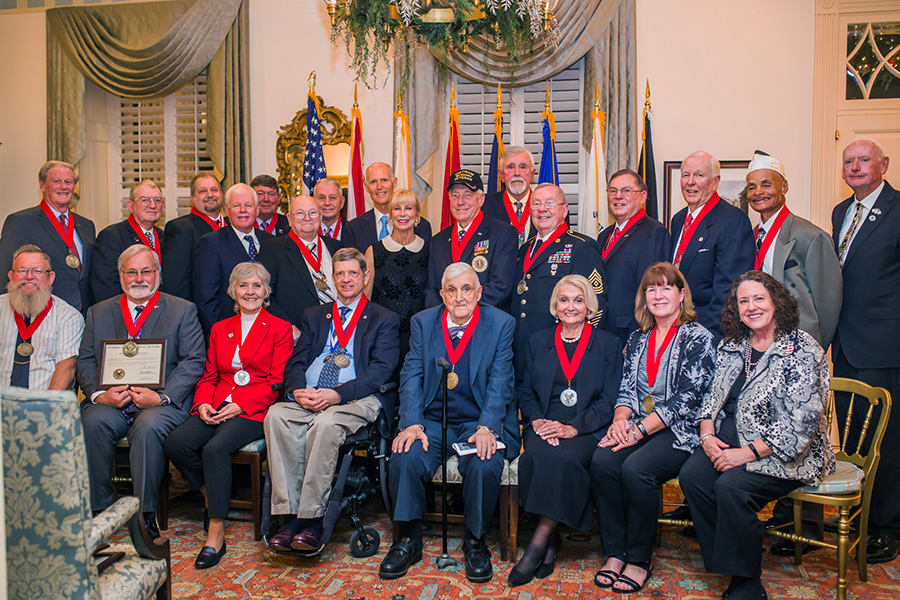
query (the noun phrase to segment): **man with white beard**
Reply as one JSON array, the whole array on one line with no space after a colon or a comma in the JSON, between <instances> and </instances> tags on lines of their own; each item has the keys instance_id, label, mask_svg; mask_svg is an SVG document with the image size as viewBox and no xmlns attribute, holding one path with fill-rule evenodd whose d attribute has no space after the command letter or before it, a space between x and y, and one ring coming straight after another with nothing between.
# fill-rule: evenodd
<instances>
[{"instance_id":1,"label":"man with white beard","mask_svg":"<svg viewBox=\"0 0 900 600\"><path fill-rule=\"evenodd\" d=\"M160 537L154 518L158 500L158 490L167 462L164 450L165 437L187 417L193 402L194 387L199 380L205 365L204 339L194 303L158 291L161 276L159 259L153 250L142 244L136 244L123 251L118 260L120 284L125 293L95 304L88 310L83 337L76 365L78 383L86 396L82 404L82 416L88 463L92 510L96 513L109 507L114 499L111 471L116 443L127 435L130 449L129 456L135 495L140 499L145 523L151 537ZM141 340L166 340L163 386L151 388L128 384L126 377L122 384L98 390L98 369L104 340ZM107 352L128 352L126 348Z\"/></svg>"},{"instance_id":2,"label":"man with white beard","mask_svg":"<svg viewBox=\"0 0 900 600\"><path fill-rule=\"evenodd\" d=\"M7 294L0 295L0 384L35 389L65 390L71 388L74 377L76 359L85 321L76 309L52 293L52 284L55 278L48 255L35 245L26 244L15 251L11 270L8 274Z\"/></svg>"},{"instance_id":3,"label":"man with white beard","mask_svg":"<svg viewBox=\"0 0 900 600\"><path fill-rule=\"evenodd\" d=\"M510 223L517 229L519 247L531 237L535 230L530 217L530 201L532 193L531 185L535 172L533 155L527 149L517 146L511 146L500 156L498 174L490 173L489 177L499 177L506 190L486 194L482 212L488 217Z\"/></svg>"}]
</instances>

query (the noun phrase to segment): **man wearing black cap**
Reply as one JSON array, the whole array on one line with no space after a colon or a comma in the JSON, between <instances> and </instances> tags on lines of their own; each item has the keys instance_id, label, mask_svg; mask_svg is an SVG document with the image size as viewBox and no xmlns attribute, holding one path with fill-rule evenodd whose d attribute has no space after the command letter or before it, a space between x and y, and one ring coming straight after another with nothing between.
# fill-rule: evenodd
<instances>
[{"instance_id":1,"label":"man wearing black cap","mask_svg":"<svg viewBox=\"0 0 900 600\"><path fill-rule=\"evenodd\" d=\"M429 266L429 282L426 291L426 307L432 307L442 303L439 294L441 286L441 276L448 265L458 262L468 262L477 273L483 289L481 302L507 311L514 283L514 273L518 249L517 232L512 225L486 217L482 211L484 196L482 180L478 174L470 170L462 169L452 174L448 186L452 224L435 235L431 240Z\"/></svg>"}]
</instances>

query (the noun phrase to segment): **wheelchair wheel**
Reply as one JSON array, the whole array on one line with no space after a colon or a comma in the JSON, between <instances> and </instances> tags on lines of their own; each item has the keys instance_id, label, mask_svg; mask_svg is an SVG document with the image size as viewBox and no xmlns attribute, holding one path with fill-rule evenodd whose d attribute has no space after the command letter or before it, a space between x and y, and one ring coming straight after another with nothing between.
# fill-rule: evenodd
<instances>
[{"instance_id":1,"label":"wheelchair wheel","mask_svg":"<svg viewBox=\"0 0 900 600\"><path fill-rule=\"evenodd\" d=\"M380 543L380 536L374 528L369 526L364 526L361 533L359 529L352 533L350 540L350 551L353 557L364 558L374 556L378 551Z\"/></svg>"}]
</instances>

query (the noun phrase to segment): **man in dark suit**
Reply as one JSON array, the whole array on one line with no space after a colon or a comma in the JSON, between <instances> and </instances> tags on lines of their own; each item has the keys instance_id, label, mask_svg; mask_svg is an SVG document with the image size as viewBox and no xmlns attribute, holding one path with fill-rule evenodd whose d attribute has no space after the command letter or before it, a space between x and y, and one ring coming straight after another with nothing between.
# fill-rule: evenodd
<instances>
[{"instance_id":1,"label":"man in dark suit","mask_svg":"<svg viewBox=\"0 0 900 600\"><path fill-rule=\"evenodd\" d=\"M120 294L122 289L119 281L117 265L118 258L125 249L135 244L144 244L151 248L161 260L161 248L164 238L163 231L154 224L161 218L164 200L160 188L153 180L144 180L132 186L126 206L130 214L129 218L104 228L97 236L91 266L91 283L94 302L99 302Z\"/></svg>"},{"instance_id":2,"label":"man in dark suit","mask_svg":"<svg viewBox=\"0 0 900 600\"><path fill-rule=\"evenodd\" d=\"M258 211L256 228L276 236L286 235L291 229L286 216L277 212L281 201L281 196L277 181L274 177L264 174L254 177L250 184L257 194Z\"/></svg>"},{"instance_id":3,"label":"man in dark suit","mask_svg":"<svg viewBox=\"0 0 900 600\"><path fill-rule=\"evenodd\" d=\"M90 287L90 268L95 240L95 227L92 221L69 211L78 178L70 164L59 161L49 161L39 169L39 183L42 194L41 205L11 214L5 220L0 238L0 289L5 290L9 279L7 274L11 268L15 251L23 245L32 244L41 248L49 257L55 269L54 293L83 314L92 304L92 295Z\"/></svg>"},{"instance_id":4,"label":"man in dark suit","mask_svg":"<svg viewBox=\"0 0 900 600\"><path fill-rule=\"evenodd\" d=\"M713 333L718 342L722 337L719 327L719 318L723 304L735 278L753 268L755 249L751 224L746 214L719 197L717 189L720 178L718 160L706 152L698 151L688 156L681 165L681 184L682 194L688 206L677 213L670 221L674 252L672 262L683 272L690 288L699 322Z\"/></svg>"},{"instance_id":5,"label":"man in dark suit","mask_svg":"<svg viewBox=\"0 0 900 600\"><path fill-rule=\"evenodd\" d=\"M509 304L514 284L514 273L518 248L515 229L510 224L487 218L482 211L484 196L482 180L478 174L469 170L463 169L452 174L449 181L450 208L453 224L439 232L431 241L429 260L428 286L426 290L426 308L440 305L441 278L446 266L456 262L465 262L472 265L483 287L482 302L506 310Z\"/></svg>"},{"instance_id":6,"label":"man in dark suit","mask_svg":"<svg viewBox=\"0 0 900 600\"><path fill-rule=\"evenodd\" d=\"M491 173L491 177L498 176L505 189L497 192L486 194L483 209L484 214L493 219L510 223L518 230L518 242L520 246L534 234L533 222L530 216L530 200L532 196L532 190L530 186L535 173L533 153L522 147L512 145L501 155L497 174Z\"/></svg>"},{"instance_id":7,"label":"man in dark suit","mask_svg":"<svg viewBox=\"0 0 900 600\"><path fill-rule=\"evenodd\" d=\"M158 291L161 274L159 260L155 253L142 243L125 249L119 260L120 283L124 293L94 305L88 312L76 368L77 381L86 397L81 406L90 482L92 511L102 511L111 505L114 493L111 472L116 444L127 435L130 449L129 454L135 494L140 500L144 518L153 537L160 536L152 515L157 508L158 490L167 462L164 450L165 437L188 416L193 400L194 387L202 374L205 362L204 342L194 305L184 300ZM104 340L129 338L166 339L163 387L154 389L133 385L115 385L107 389L98 389L98 371Z\"/></svg>"},{"instance_id":8,"label":"man in dark suit","mask_svg":"<svg viewBox=\"0 0 900 600\"><path fill-rule=\"evenodd\" d=\"M581 274L591 282L598 304L598 312L591 325L601 328L607 317L607 295L603 262L596 241L569 230L567 224L569 207L562 189L552 183L542 183L534 189L530 205L530 215L537 235L519 248L515 274L518 283L509 309L516 321L514 343L516 374L518 382L524 378L524 365L530 337L537 331L554 326L554 319L549 310L550 297L557 282L566 275Z\"/></svg>"},{"instance_id":9,"label":"man in dark suit","mask_svg":"<svg viewBox=\"0 0 900 600\"><path fill-rule=\"evenodd\" d=\"M646 214L647 187L641 176L628 169L624 169L612 174L607 191L608 208L615 220L615 224L601 231L598 237L606 270L606 279L609 306L606 330L618 337L624 348L630 334L639 327L634 317L636 294L645 270L654 262L670 260L671 254L671 239L667 229L659 222Z\"/></svg>"},{"instance_id":10,"label":"man in dark suit","mask_svg":"<svg viewBox=\"0 0 900 600\"><path fill-rule=\"evenodd\" d=\"M843 302L832 349L835 376L860 380L870 385L884 387L891 393L895 408L891 413L881 448L881 457L872 494L869 517L869 538L866 550L868 563L892 562L900 552L900 415L896 408L900 392L900 323L897 300L900 295L900 194L883 178L890 161L878 143L872 140L862 139L851 142L843 152L843 179L855 194L836 206L832 214L833 239L843 270ZM854 406L855 415L851 422L851 437L858 437L867 405L857 400ZM839 395L836 401L846 409L849 398Z\"/></svg>"},{"instance_id":11,"label":"man in dark suit","mask_svg":"<svg viewBox=\"0 0 900 600\"><path fill-rule=\"evenodd\" d=\"M227 294L228 281L232 270L238 263L247 261L256 262L261 242L272 237L266 232L255 228L257 213L257 197L255 191L247 184L239 183L230 187L225 196L225 211L230 225L202 236L194 259L195 265L193 280L194 299L205 335L208 336L214 323L234 315L234 301Z\"/></svg>"},{"instance_id":12,"label":"man in dark suit","mask_svg":"<svg viewBox=\"0 0 900 600\"><path fill-rule=\"evenodd\" d=\"M193 261L202 236L219 229L225 225L224 217L221 213L222 195L219 182L210 172L196 174L192 179L190 186L192 207L190 213L167 222L165 228L165 236L162 248L162 267L167 275L161 289L168 293L193 302Z\"/></svg>"},{"instance_id":13,"label":"man in dark suit","mask_svg":"<svg viewBox=\"0 0 900 600\"><path fill-rule=\"evenodd\" d=\"M370 165L366 170L366 189L373 203L373 208L349 222L344 239L344 247L353 247L364 253L369 247L392 232L393 226L390 222L389 205L397 184L397 180L390 166L381 162ZM426 219L422 218L420 223L414 229L415 233L428 244L432 235L431 225Z\"/></svg>"},{"instance_id":14,"label":"man in dark suit","mask_svg":"<svg viewBox=\"0 0 900 600\"><path fill-rule=\"evenodd\" d=\"M453 369L448 375L447 443L468 442L475 445L476 452L459 458L459 470L463 477L465 532L463 547L466 560L466 576L472 582L487 582L493 574L489 551L483 539L497 503L505 457L511 460L519 453L520 439L517 409L514 402L512 348L514 321L507 313L485 304L479 304L483 289L472 266L466 263L453 263L442 274L441 305L418 313L412 318L410 348L401 372L399 433L393 441L389 472L391 494L395 501L393 518L400 532L378 570L381 578L392 579L401 577L422 558L422 520L425 510L425 486L440 465L442 433L442 372L438 359L448 360ZM498 447L500 439L506 446L505 450Z\"/></svg>"},{"instance_id":15,"label":"man in dark suit","mask_svg":"<svg viewBox=\"0 0 900 600\"><path fill-rule=\"evenodd\" d=\"M294 329L295 339L299 337L301 320L305 310L312 306L332 303L337 295L332 277L332 257L340 248L340 241L319 235L320 215L317 202L311 196L301 195L293 198L288 216L291 227L290 235L273 237L262 242L259 259L269 272L271 277L270 312L290 322Z\"/></svg>"},{"instance_id":16,"label":"man in dark suit","mask_svg":"<svg viewBox=\"0 0 900 600\"><path fill-rule=\"evenodd\" d=\"M338 458L338 449L348 435L377 420L382 435L389 438L394 412L395 393L381 393L378 388L391 380L399 359L399 316L368 300L363 293L368 274L364 255L352 248L337 250L334 256L333 275L337 290L337 302L306 309L301 326L303 332L285 369L284 387L287 401L271 406L264 422L272 487L272 514L293 515L268 543L274 551L315 551L320 549L323 531L322 522Z\"/></svg>"},{"instance_id":17,"label":"man in dark suit","mask_svg":"<svg viewBox=\"0 0 900 600\"><path fill-rule=\"evenodd\" d=\"M321 178L314 187L313 196L317 202L321 219L321 236L336 240L342 244L347 226L347 221L341 215L345 199L340 185L335 180L328 178Z\"/></svg>"}]
</instances>

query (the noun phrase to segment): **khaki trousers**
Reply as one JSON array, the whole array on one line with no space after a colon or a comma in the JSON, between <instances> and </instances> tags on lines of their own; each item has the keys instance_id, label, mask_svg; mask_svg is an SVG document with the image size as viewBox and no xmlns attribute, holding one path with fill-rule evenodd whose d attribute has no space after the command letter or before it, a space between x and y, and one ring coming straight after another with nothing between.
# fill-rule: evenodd
<instances>
[{"instance_id":1,"label":"khaki trousers","mask_svg":"<svg viewBox=\"0 0 900 600\"><path fill-rule=\"evenodd\" d=\"M274 515L294 514L301 518L317 518L324 515L338 459L339 448L346 438L367 424L375 422L382 404L372 395L347 404L335 405L317 413L305 409L295 402L274 404L268 411L264 424L272 489L271 498L271 510Z\"/></svg>"}]
</instances>

